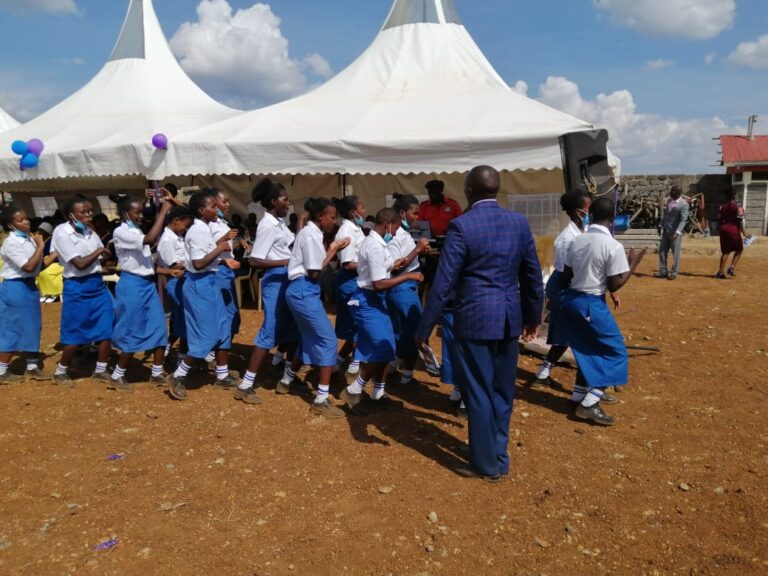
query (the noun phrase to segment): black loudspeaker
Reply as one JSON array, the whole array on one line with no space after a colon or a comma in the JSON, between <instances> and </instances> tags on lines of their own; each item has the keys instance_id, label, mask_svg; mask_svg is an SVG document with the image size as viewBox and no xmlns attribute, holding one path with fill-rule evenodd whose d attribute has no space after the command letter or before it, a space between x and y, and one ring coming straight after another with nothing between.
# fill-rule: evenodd
<instances>
[{"instance_id":1,"label":"black loudspeaker","mask_svg":"<svg viewBox=\"0 0 768 576\"><path fill-rule=\"evenodd\" d=\"M566 191L585 191L598 195L609 191L615 182L608 161L607 145L609 138L607 130L599 130L568 133L559 138L562 158L564 179Z\"/></svg>"}]
</instances>

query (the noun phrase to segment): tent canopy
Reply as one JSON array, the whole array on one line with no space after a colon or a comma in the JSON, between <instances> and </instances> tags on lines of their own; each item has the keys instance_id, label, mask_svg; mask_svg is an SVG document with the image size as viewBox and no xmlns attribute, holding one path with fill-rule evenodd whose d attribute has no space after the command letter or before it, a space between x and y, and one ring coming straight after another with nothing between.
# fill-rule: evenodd
<instances>
[{"instance_id":1,"label":"tent canopy","mask_svg":"<svg viewBox=\"0 0 768 576\"><path fill-rule=\"evenodd\" d=\"M19 122L14 119L11 115L1 108L0 109L0 132L4 132L10 130L19 126Z\"/></svg>"},{"instance_id":2,"label":"tent canopy","mask_svg":"<svg viewBox=\"0 0 768 576\"><path fill-rule=\"evenodd\" d=\"M171 140L180 133L237 115L238 111L225 107L212 99L187 77L172 54L155 13L151 0L131 0L122 30L109 60L90 82L70 97L28 123L0 135L0 182L22 181L31 179L146 174L162 159L163 152L154 150L150 142L154 134L163 133ZM10 151L11 142L17 139L28 140L33 138L42 140L46 147L37 169L21 172L17 156Z\"/></svg>"}]
</instances>

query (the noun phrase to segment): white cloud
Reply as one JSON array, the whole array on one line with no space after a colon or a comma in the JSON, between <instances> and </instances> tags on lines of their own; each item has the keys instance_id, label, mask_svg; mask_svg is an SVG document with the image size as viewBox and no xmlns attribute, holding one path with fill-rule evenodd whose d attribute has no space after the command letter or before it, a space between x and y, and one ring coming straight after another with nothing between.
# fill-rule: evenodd
<instances>
[{"instance_id":1,"label":"white cloud","mask_svg":"<svg viewBox=\"0 0 768 576\"><path fill-rule=\"evenodd\" d=\"M652 60L646 63L646 68L650 70L657 70L666 68L671 66L675 63L671 60L658 59Z\"/></svg>"},{"instance_id":2,"label":"white cloud","mask_svg":"<svg viewBox=\"0 0 768 576\"><path fill-rule=\"evenodd\" d=\"M717 52L711 52L705 56L704 61L707 66L711 66L717 60L718 54Z\"/></svg>"},{"instance_id":3,"label":"white cloud","mask_svg":"<svg viewBox=\"0 0 768 576\"><path fill-rule=\"evenodd\" d=\"M512 90L524 96L528 95L529 86L526 82L521 80L516 83Z\"/></svg>"},{"instance_id":4,"label":"white cloud","mask_svg":"<svg viewBox=\"0 0 768 576\"><path fill-rule=\"evenodd\" d=\"M19 12L26 11L41 11L49 13L78 14L79 10L75 0L0 0L0 8Z\"/></svg>"},{"instance_id":5,"label":"white cloud","mask_svg":"<svg viewBox=\"0 0 768 576\"><path fill-rule=\"evenodd\" d=\"M674 36L692 39L707 39L715 37L725 30L733 26L736 14L736 0L593 0L598 8L609 12L615 22L653 36Z\"/></svg>"},{"instance_id":6,"label":"white cloud","mask_svg":"<svg viewBox=\"0 0 768 576\"><path fill-rule=\"evenodd\" d=\"M78 57L74 57L72 58L59 58L53 59L56 63L64 65L77 66L81 66L86 64L86 59Z\"/></svg>"},{"instance_id":7,"label":"white cloud","mask_svg":"<svg viewBox=\"0 0 768 576\"><path fill-rule=\"evenodd\" d=\"M745 42L740 44L733 53L729 56L729 60L741 66L759 69L768 69L768 35L764 35L753 42Z\"/></svg>"},{"instance_id":8,"label":"white cloud","mask_svg":"<svg viewBox=\"0 0 768 576\"><path fill-rule=\"evenodd\" d=\"M291 58L289 51L289 42L283 35L280 27L281 21L267 4L257 3L249 8L234 11L227 0L201 0L197 8L198 22L183 23L170 41L170 45L186 72L214 95L231 104L243 107L252 107L278 101L304 92L311 86L313 79L326 79L333 74L330 65L321 55L314 53L303 59Z\"/></svg>"},{"instance_id":9,"label":"white cloud","mask_svg":"<svg viewBox=\"0 0 768 576\"><path fill-rule=\"evenodd\" d=\"M638 113L633 96L628 90L621 90L608 94L599 94L593 101L582 98L577 84L562 77L550 77L540 87L540 99L543 103L609 130L611 150L620 157L628 171L638 173L686 173L693 174L711 171L709 164L717 158L717 148L712 139L726 133L741 133L745 128L728 125L719 117L685 120L651 114Z\"/></svg>"}]
</instances>

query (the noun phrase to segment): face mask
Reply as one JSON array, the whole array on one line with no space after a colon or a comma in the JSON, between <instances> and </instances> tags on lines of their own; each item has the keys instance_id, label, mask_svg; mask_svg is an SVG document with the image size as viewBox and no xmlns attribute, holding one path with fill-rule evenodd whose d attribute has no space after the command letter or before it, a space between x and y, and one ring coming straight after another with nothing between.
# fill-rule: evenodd
<instances>
[{"instance_id":1,"label":"face mask","mask_svg":"<svg viewBox=\"0 0 768 576\"><path fill-rule=\"evenodd\" d=\"M364 223L364 219L358 216L359 217L355 217L354 221L357 226L361 228L363 227Z\"/></svg>"},{"instance_id":2,"label":"face mask","mask_svg":"<svg viewBox=\"0 0 768 576\"><path fill-rule=\"evenodd\" d=\"M586 228L587 227L591 224L591 214L587 214L581 218L582 224L582 226Z\"/></svg>"},{"instance_id":3,"label":"face mask","mask_svg":"<svg viewBox=\"0 0 768 576\"><path fill-rule=\"evenodd\" d=\"M225 215L222 210L217 208L217 215L219 219L225 219Z\"/></svg>"},{"instance_id":4,"label":"face mask","mask_svg":"<svg viewBox=\"0 0 768 576\"><path fill-rule=\"evenodd\" d=\"M130 220L127 220L126 223L130 229L140 229L140 227Z\"/></svg>"},{"instance_id":5,"label":"face mask","mask_svg":"<svg viewBox=\"0 0 768 576\"><path fill-rule=\"evenodd\" d=\"M89 230L87 226L86 225L75 218L74 215L70 214L70 216L73 222L73 225L76 231L83 233L81 234L86 234Z\"/></svg>"},{"instance_id":6,"label":"face mask","mask_svg":"<svg viewBox=\"0 0 768 576\"><path fill-rule=\"evenodd\" d=\"M384 236L383 239L385 242L385 243L389 244L393 239L393 235L392 235L391 231L387 231Z\"/></svg>"},{"instance_id":7,"label":"face mask","mask_svg":"<svg viewBox=\"0 0 768 576\"><path fill-rule=\"evenodd\" d=\"M23 232L19 230L12 226L12 230L15 236L25 239L29 237L29 233Z\"/></svg>"},{"instance_id":8,"label":"face mask","mask_svg":"<svg viewBox=\"0 0 768 576\"><path fill-rule=\"evenodd\" d=\"M409 231L411 227L409 223L406 219L402 219L401 223L401 227L406 231Z\"/></svg>"}]
</instances>

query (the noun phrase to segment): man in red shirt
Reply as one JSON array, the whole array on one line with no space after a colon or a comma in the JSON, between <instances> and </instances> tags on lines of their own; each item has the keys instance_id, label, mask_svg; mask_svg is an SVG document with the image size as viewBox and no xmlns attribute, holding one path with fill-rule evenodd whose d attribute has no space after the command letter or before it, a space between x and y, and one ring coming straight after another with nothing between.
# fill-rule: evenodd
<instances>
[{"instance_id":1,"label":"man in red shirt","mask_svg":"<svg viewBox=\"0 0 768 576\"><path fill-rule=\"evenodd\" d=\"M433 180L428 182L425 186L429 195L429 200L420 204L419 216L419 220L429 222L432 237L445 236L450 222L454 219L462 215L462 210L458 203L450 198L446 198L444 194L444 183L439 180Z\"/></svg>"}]
</instances>

